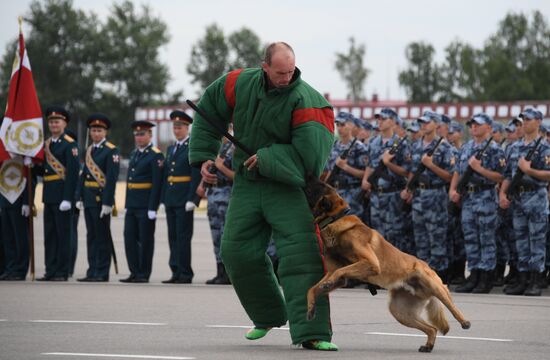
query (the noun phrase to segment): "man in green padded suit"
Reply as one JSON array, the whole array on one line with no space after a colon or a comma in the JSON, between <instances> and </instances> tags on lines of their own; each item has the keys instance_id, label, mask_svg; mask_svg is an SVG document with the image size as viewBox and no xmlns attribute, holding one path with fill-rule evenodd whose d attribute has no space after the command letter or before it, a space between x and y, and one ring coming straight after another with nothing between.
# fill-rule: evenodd
<instances>
[{"instance_id":1,"label":"man in green padded suit","mask_svg":"<svg viewBox=\"0 0 550 360\"><path fill-rule=\"evenodd\" d=\"M306 319L306 291L321 279L324 270L321 253L312 218L303 190L306 174L319 176L330 153L333 142L334 122L333 110L328 101L302 79L300 70L295 67L295 54L287 43L279 42L267 46L262 68L241 69L232 71L213 82L206 90L198 105L211 119L226 126L233 121L234 137L256 153L251 157L239 148L235 150L233 164L235 177L221 245L221 256L232 283L243 306L255 327L245 334L247 339L255 340L265 336L270 329L284 325L288 320L293 344L316 350L338 350L337 346L331 342L332 331L330 322L328 296L317 304L317 316L311 322ZM209 173L208 168L219 152L221 135L199 115L195 114L189 154L190 163L201 168L202 179L211 183L216 182L216 176ZM283 293L278 286L271 262L265 252L272 235L280 258L278 272Z\"/></svg>"}]
</instances>

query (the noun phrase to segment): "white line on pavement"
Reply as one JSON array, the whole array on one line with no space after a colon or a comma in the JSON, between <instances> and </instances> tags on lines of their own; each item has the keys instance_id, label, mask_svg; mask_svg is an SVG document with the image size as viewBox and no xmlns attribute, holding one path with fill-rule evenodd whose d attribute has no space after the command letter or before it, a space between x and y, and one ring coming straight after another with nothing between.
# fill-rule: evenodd
<instances>
[{"instance_id":1,"label":"white line on pavement","mask_svg":"<svg viewBox=\"0 0 550 360\"><path fill-rule=\"evenodd\" d=\"M29 320L29 322L38 323L68 323L91 324L99 324L122 325L133 325L156 326L161 326L168 325L165 323L153 323L131 322L119 322L97 321L85 321L63 320Z\"/></svg>"},{"instance_id":2,"label":"white line on pavement","mask_svg":"<svg viewBox=\"0 0 550 360\"><path fill-rule=\"evenodd\" d=\"M102 357L121 358L144 359L155 359L176 360L189 360L196 359L193 357L182 357L166 356L144 355L115 354L103 354L81 353L73 353L55 352L50 353L41 353L41 355L64 356L72 356L95 357Z\"/></svg>"},{"instance_id":3,"label":"white line on pavement","mask_svg":"<svg viewBox=\"0 0 550 360\"><path fill-rule=\"evenodd\" d=\"M511 342L515 340L509 339L486 338L476 337L469 337L447 336L437 336L437 339L449 339L470 340L483 341L506 342ZM364 334L371 335L396 336L415 337L426 337L426 335L414 334L393 333L377 332L368 332Z\"/></svg>"},{"instance_id":4,"label":"white line on pavement","mask_svg":"<svg viewBox=\"0 0 550 360\"><path fill-rule=\"evenodd\" d=\"M250 329L254 327L252 326L242 326L224 325L206 325L206 327L215 328L237 328ZM279 328L274 328L271 330L287 330L288 332L289 328L287 327L277 327Z\"/></svg>"}]
</instances>

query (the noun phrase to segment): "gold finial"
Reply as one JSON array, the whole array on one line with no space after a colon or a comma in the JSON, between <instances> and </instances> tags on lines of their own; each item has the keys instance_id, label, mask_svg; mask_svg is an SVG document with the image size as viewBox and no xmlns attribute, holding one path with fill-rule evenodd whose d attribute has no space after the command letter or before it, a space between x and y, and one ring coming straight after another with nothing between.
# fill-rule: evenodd
<instances>
[{"instance_id":1,"label":"gold finial","mask_svg":"<svg viewBox=\"0 0 550 360\"><path fill-rule=\"evenodd\" d=\"M22 33L22 29L23 17L21 16L18 17L19 27L20 33Z\"/></svg>"}]
</instances>

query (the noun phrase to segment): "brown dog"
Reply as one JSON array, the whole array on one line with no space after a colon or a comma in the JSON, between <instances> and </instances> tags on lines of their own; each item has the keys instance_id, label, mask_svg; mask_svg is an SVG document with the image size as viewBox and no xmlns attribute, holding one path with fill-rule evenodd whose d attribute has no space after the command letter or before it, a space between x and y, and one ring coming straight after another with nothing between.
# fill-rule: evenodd
<instances>
[{"instance_id":1,"label":"brown dog","mask_svg":"<svg viewBox=\"0 0 550 360\"><path fill-rule=\"evenodd\" d=\"M319 295L327 293L345 285L347 279L356 279L383 287L389 291L389 311L403 325L421 330L428 336L427 343L419 348L419 352L429 352L433 349L438 329L444 335L448 332L449 326L441 302L445 305L464 329L470 328L470 324L453 303L448 289L434 271L423 261L400 251L389 243L376 231L368 227L355 215L347 215L348 205L337 193L335 189L315 178L310 177L304 190L316 222L319 226L326 253L327 273L319 282L308 291L308 319L315 317L315 301ZM427 320L422 318L422 313L425 308L427 312Z\"/></svg>"}]
</instances>

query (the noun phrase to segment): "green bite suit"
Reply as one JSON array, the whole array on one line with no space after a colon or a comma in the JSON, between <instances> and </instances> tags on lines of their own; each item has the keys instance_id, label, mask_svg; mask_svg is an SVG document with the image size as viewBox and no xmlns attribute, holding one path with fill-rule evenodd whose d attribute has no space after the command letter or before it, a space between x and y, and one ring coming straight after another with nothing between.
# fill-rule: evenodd
<instances>
[{"instance_id":1,"label":"green bite suit","mask_svg":"<svg viewBox=\"0 0 550 360\"><path fill-rule=\"evenodd\" d=\"M221 256L242 305L256 327L279 327L289 321L292 343L298 344L308 340L330 341L332 334L327 295L318 300L315 320L306 320L307 290L321 279L324 271L321 250L310 211L302 189L306 174L320 175L333 145L334 115L331 106L320 94L301 79L297 68L289 87L268 89L266 76L262 69L234 70L209 85L198 106L212 119L225 127L233 121L235 138L257 153L258 166L249 171L242 164L250 156L237 147L234 156L233 167L236 173L221 245ZM221 136L197 113L193 123L189 157L191 164L198 166L207 160L215 160L221 143ZM269 259L265 252L272 236L280 259L279 274L282 292L279 287Z\"/></svg>"}]
</instances>

